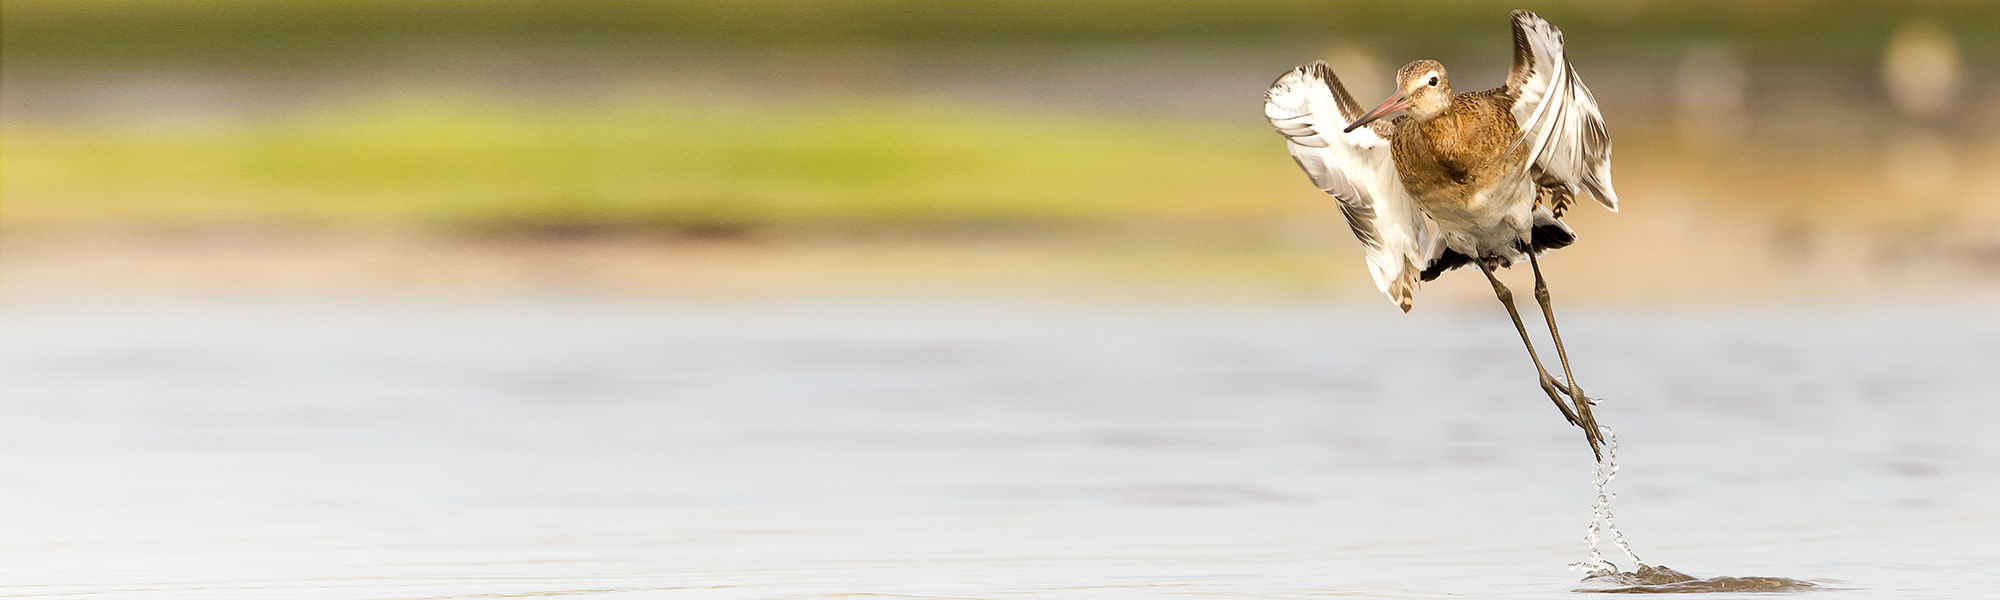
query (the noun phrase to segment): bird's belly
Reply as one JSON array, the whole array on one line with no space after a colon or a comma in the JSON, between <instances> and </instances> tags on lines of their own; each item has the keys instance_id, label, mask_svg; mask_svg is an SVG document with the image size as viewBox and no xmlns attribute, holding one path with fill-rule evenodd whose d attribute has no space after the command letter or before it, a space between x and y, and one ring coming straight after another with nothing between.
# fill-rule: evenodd
<instances>
[{"instance_id":1,"label":"bird's belly","mask_svg":"<svg viewBox=\"0 0 2000 600\"><path fill-rule=\"evenodd\" d=\"M1533 188L1523 177L1481 190L1437 191L1443 193L1418 193L1412 195L1419 206L1438 226L1445 245L1455 251L1474 257L1502 256L1516 254L1515 246L1530 228L1535 197Z\"/></svg>"}]
</instances>

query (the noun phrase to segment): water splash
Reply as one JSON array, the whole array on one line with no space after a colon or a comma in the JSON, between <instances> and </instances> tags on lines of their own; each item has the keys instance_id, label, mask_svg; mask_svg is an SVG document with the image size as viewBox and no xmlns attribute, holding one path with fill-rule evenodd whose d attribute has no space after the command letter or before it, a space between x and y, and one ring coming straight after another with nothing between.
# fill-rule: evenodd
<instances>
[{"instance_id":1,"label":"water splash","mask_svg":"<svg viewBox=\"0 0 2000 600\"><path fill-rule=\"evenodd\" d=\"M1567 566L1573 570L1585 570L1593 576L1618 573L1616 565L1605 559L1600 548L1601 532L1607 531L1611 534L1612 542L1635 564L1644 569L1644 564L1631 547L1615 524L1611 509L1611 501L1617 495L1608 491L1608 484L1616 475L1618 468L1616 457L1617 439L1613 430L1607 426L1598 425L1606 442L1605 451L1595 466L1594 486L1596 495L1592 508L1593 516L1586 530L1585 541L1590 552L1585 560L1571 563Z\"/></svg>"},{"instance_id":2,"label":"water splash","mask_svg":"<svg viewBox=\"0 0 2000 600\"><path fill-rule=\"evenodd\" d=\"M1641 565L1632 572L1601 571L1593 573L1582 581L1583 586L1573 591L1591 593L1705 593L1728 592L1795 592L1830 589L1809 581L1778 577L1719 577L1700 579L1663 566Z\"/></svg>"},{"instance_id":3,"label":"water splash","mask_svg":"<svg viewBox=\"0 0 2000 600\"><path fill-rule=\"evenodd\" d=\"M1601 593L1696 593L1719 592L1790 592L1826 589L1812 582L1780 577L1734 577L1726 576L1703 579L1684 574L1667 567L1646 565L1631 547L1615 524L1610 504L1616 494L1608 491L1608 484L1617 474L1617 439L1612 428L1600 425L1599 429L1606 443L1603 454L1595 466L1593 483L1596 493L1592 508L1593 517L1584 534L1589 553L1586 559L1568 564L1569 569L1587 571L1583 586L1575 591ZM1611 542L1637 566L1632 572L1620 572L1615 564L1605 558L1600 547L1605 532L1609 533Z\"/></svg>"}]
</instances>

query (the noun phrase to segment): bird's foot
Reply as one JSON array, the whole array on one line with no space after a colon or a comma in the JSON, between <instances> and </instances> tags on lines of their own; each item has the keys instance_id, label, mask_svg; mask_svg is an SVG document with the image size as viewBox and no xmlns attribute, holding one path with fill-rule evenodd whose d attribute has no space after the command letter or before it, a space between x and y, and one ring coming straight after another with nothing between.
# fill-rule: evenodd
<instances>
[{"instance_id":1,"label":"bird's foot","mask_svg":"<svg viewBox=\"0 0 2000 600\"><path fill-rule=\"evenodd\" d=\"M1541 378L1540 386L1559 409L1569 423L1582 429L1595 457L1601 461L1603 457L1602 450L1602 435L1591 411L1590 407L1598 403L1599 399L1587 397L1579 387L1567 385L1552 376L1544 374Z\"/></svg>"},{"instance_id":2,"label":"bird's foot","mask_svg":"<svg viewBox=\"0 0 2000 600\"><path fill-rule=\"evenodd\" d=\"M1552 387L1558 392L1566 397L1574 398L1581 395L1581 390L1574 386L1552 375L1543 375L1541 384L1546 388ZM1595 399L1590 400L1595 404Z\"/></svg>"},{"instance_id":3,"label":"bird's foot","mask_svg":"<svg viewBox=\"0 0 2000 600\"><path fill-rule=\"evenodd\" d=\"M1603 435L1589 407L1596 404L1596 400L1583 395L1580 390L1575 390L1576 406L1575 410L1579 420L1572 423L1582 428L1596 458L1601 461L1603 457L1601 449L1603 442Z\"/></svg>"},{"instance_id":4,"label":"bird's foot","mask_svg":"<svg viewBox=\"0 0 2000 600\"><path fill-rule=\"evenodd\" d=\"M1586 427L1584 421L1579 419L1578 411L1571 408L1569 404L1565 402L1564 397L1570 394L1567 388L1559 385L1558 381L1551 377L1544 375L1540 383L1541 387L1552 401L1559 409L1570 424L1580 427ZM1578 402L1578 407L1583 407L1587 412L1587 405Z\"/></svg>"}]
</instances>

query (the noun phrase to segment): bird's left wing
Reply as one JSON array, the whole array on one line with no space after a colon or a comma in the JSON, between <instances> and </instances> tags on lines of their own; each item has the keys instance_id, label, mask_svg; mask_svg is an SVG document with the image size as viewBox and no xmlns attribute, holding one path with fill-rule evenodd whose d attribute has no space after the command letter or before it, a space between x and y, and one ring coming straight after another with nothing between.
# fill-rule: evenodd
<instances>
[{"instance_id":1,"label":"bird's left wing","mask_svg":"<svg viewBox=\"0 0 2000 600\"><path fill-rule=\"evenodd\" d=\"M1561 184L1572 192L1585 191L1615 213L1619 203L1612 185L1610 169L1611 142L1597 103L1566 59L1562 32L1533 12L1518 10L1513 13L1514 46L1513 65L1504 88L1514 100L1511 110L1523 137L1516 143L1527 145L1536 179Z\"/></svg>"},{"instance_id":2,"label":"bird's left wing","mask_svg":"<svg viewBox=\"0 0 2000 600\"><path fill-rule=\"evenodd\" d=\"M1344 125L1363 115L1363 111L1322 60L1290 71L1276 81L1266 96L1266 116L1287 141L1288 150L1318 188L1335 197L1350 228L1364 250L1371 273L1379 289L1407 312L1411 306L1418 275L1427 262L1428 232L1424 216L1397 178L1388 139L1394 125L1381 121L1343 133Z\"/></svg>"}]
</instances>

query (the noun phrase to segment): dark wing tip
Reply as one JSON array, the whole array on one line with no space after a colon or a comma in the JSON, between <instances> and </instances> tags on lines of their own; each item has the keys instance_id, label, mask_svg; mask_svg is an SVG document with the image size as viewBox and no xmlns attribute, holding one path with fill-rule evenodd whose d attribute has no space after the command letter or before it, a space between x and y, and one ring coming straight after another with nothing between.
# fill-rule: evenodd
<instances>
[{"instance_id":1,"label":"dark wing tip","mask_svg":"<svg viewBox=\"0 0 2000 600\"><path fill-rule=\"evenodd\" d=\"M1389 291L1393 300L1405 315L1409 313L1413 306L1414 291L1418 287L1416 266L1406 257L1396 279Z\"/></svg>"},{"instance_id":2,"label":"dark wing tip","mask_svg":"<svg viewBox=\"0 0 2000 600\"><path fill-rule=\"evenodd\" d=\"M1519 99L1520 91L1534 74L1534 55L1533 46L1528 37L1528 31L1534 21L1540 20L1539 16L1532 12L1524 9L1518 9L1512 12L1512 23L1513 51L1511 67L1504 87L1506 98L1511 101Z\"/></svg>"},{"instance_id":3,"label":"dark wing tip","mask_svg":"<svg viewBox=\"0 0 2000 600\"><path fill-rule=\"evenodd\" d=\"M1301 68L1306 70L1307 74L1318 79L1328 87L1334 97L1338 109L1344 120L1351 122L1360 116L1363 112L1359 104L1324 60L1317 60Z\"/></svg>"}]
</instances>

